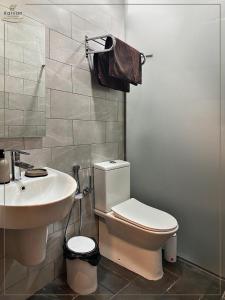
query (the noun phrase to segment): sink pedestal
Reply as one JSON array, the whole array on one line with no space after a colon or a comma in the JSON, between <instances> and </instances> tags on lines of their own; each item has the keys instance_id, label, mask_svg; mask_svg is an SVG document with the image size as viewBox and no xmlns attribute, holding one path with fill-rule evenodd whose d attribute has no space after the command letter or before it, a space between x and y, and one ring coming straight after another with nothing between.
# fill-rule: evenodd
<instances>
[{"instance_id":1,"label":"sink pedestal","mask_svg":"<svg viewBox=\"0 0 225 300\"><path fill-rule=\"evenodd\" d=\"M11 258L15 259L22 264L28 266L32 266L40 264L45 258L46 254L46 248L48 235L47 226L36 228L19 230L9 229L5 229L5 253L7 258Z\"/></svg>"}]
</instances>

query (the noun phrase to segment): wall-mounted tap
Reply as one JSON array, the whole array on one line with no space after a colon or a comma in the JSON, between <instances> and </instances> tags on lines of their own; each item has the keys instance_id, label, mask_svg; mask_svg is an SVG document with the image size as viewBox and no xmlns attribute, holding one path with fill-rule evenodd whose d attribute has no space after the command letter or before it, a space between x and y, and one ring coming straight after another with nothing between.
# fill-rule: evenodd
<instances>
[{"instance_id":1,"label":"wall-mounted tap","mask_svg":"<svg viewBox=\"0 0 225 300\"><path fill-rule=\"evenodd\" d=\"M11 180L13 181L20 180L21 178L21 169L32 169L34 166L24 162L20 161L20 156L21 154L26 155L30 155L30 153L24 151L18 150L9 150L11 154L11 166L12 176ZM17 166L19 170L19 174L17 176L16 173L16 168Z\"/></svg>"}]
</instances>

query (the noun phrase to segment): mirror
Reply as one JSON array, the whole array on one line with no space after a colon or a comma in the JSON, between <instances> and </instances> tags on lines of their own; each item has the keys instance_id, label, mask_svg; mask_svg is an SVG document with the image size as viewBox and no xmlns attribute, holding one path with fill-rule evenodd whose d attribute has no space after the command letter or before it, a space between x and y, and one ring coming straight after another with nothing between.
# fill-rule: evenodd
<instances>
[{"instance_id":1,"label":"mirror","mask_svg":"<svg viewBox=\"0 0 225 300\"><path fill-rule=\"evenodd\" d=\"M8 138L9 137L38 137L45 136L46 131L45 104L45 30L44 25L27 17L23 16L19 22L13 22L1 20L0 27L0 137Z\"/></svg>"}]
</instances>

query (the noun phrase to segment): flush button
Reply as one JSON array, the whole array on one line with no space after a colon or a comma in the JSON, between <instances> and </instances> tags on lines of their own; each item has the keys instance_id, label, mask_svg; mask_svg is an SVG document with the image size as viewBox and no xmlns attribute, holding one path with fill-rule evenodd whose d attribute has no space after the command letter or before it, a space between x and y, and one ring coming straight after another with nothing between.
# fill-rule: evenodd
<instances>
[{"instance_id":1,"label":"flush button","mask_svg":"<svg viewBox=\"0 0 225 300\"><path fill-rule=\"evenodd\" d=\"M110 163L115 164L117 162L112 160L111 159Z\"/></svg>"}]
</instances>

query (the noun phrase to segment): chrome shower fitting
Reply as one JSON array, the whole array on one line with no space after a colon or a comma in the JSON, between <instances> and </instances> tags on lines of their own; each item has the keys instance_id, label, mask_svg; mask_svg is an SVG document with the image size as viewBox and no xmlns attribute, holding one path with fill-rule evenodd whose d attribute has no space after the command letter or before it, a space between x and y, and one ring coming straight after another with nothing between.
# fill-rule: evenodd
<instances>
[{"instance_id":1,"label":"chrome shower fitting","mask_svg":"<svg viewBox=\"0 0 225 300\"><path fill-rule=\"evenodd\" d=\"M74 165L72 169L73 169L73 171L74 177L77 182L77 190L75 194L75 200L78 200L79 202L79 212L80 218L79 231L79 235L81 235L82 225L82 199L91 193L92 190L91 185L91 175L89 178L89 187L85 187L81 192L80 177L79 175L80 165Z\"/></svg>"}]
</instances>

